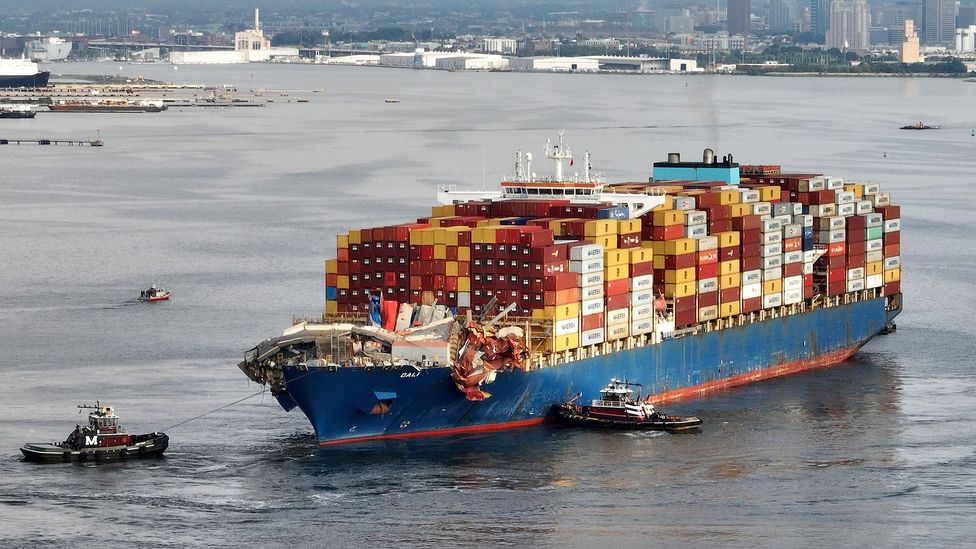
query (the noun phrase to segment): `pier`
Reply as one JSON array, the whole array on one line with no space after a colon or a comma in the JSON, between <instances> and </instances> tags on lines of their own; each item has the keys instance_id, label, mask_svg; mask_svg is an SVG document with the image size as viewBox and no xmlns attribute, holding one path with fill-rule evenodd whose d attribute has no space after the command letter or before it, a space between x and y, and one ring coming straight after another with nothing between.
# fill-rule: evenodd
<instances>
[{"instance_id":1,"label":"pier","mask_svg":"<svg viewBox=\"0 0 976 549\"><path fill-rule=\"evenodd\" d=\"M100 147L104 145L102 139L86 140L45 139L41 138L0 138L0 145L16 144L17 145L26 144L49 145L84 146Z\"/></svg>"}]
</instances>

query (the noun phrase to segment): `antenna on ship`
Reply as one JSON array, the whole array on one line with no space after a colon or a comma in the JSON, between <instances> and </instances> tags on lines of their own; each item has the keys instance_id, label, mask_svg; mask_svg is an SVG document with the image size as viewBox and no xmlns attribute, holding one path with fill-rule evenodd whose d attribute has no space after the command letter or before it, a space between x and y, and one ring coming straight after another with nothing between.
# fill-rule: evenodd
<instances>
[{"instance_id":1,"label":"antenna on ship","mask_svg":"<svg viewBox=\"0 0 976 549\"><path fill-rule=\"evenodd\" d=\"M564 131L560 131L558 135L558 144L552 145L551 141L547 139L546 156L555 161L555 172L554 181L563 181L563 161L567 159L572 160L572 152L564 143Z\"/></svg>"},{"instance_id":2,"label":"antenna on ship","mask_svg":"<svg viewBox=\"0 0 976 549\"><path fill-rule=\"evenodd\" d=\"M590 153L587 151L585 151L584 156L584 161L583 182L588 183L590 182Z\"/></svg>"}]
</instances>

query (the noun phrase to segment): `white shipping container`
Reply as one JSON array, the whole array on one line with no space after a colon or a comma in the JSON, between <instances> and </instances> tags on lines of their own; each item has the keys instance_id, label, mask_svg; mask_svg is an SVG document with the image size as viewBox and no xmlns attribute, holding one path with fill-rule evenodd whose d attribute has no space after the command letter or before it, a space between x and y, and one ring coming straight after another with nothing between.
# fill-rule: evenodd
<instances>
[{"instance_id":1,"label":"white shipping container","mask_svg":"<svg viewBox=\"0 0 976 549\"><path fill-rule=\"evenodd\" d=\"M884 258L884 265L883 270L891 270L895 269L900 268L900 256L891 256L893 257Z\"/></svg>"},{"instance_id":2,"label":"white shipping container","mask_svg":"<svg viewBox=\"0 0 976 549\"><path fill-rule=\"evenodd\" d=\"M782 278L782 267L773 267L775 268L764 269L762 272L764 281L769 280L776 280Z\"/></svg>"},{"instance_id":3,"label":"white shipping container","mask_svg":"<svg viewBox=\"0 0 976 549\"><path fill-rule=\"evenodd\" d=\"M802 237L802 226L797 223L789 223L784 225L783 234L783 239L791 238L795 238Z\"/></svg>"},{"instance_id":4,"label":"white shipping container","mask_svg":"<svg viewBox=\"0 0 976 549\"><path fill-rule=\"evenodd\" d=\"M711 292L718 291L718 280L717 276L712 278L698 280L698 293L706 293Z\"/></svg>"},{"instance_id":5,"label":"white shipping container","mask_svg":"<svg viewBox=\"0 0 976 549\"><path fill-rule=\"evenodd\" d=\"M582 288L597 285L603 286L604 282L604 274L601 270L600 272L584 273L579 274L578 286Z\"/></svg>"},{"instance_id":6,"label":"white shipping container","mask_svg":"<svg viewBox=\"0 0 976 549\"><path fill-rule=\"evenodd\" d=\"M457 297L458 307L471 307L471 299L470 292L458 292Z\"/></svg>"},{"instance_id":7,"label":"white shipping container","mask_svg":"<svg viewBox=\"0 0 976 549\"><path fill-rule=\"evenodd\" d=\"M801 225L801 227L813 227L814 219L813 215L805 214L799 215L793 215L793 222Z\"/></svg>"},{"instance_id":8,"label":"white shipping container","mask_svg":"<svg viewBox=\"0 0 976 549\"><path fill-rule=\"evenodd\" d=\"M850 191L837 191L835 194L835 201L838 205L849 204L853 204L855 201L855 196L854 192Z\"/></svg>"},{"instance_id":9,"label":"white shipping container","mask_svg":"<svg viewBox=\"0 0 976 549\"><path fill-rule=\"evenodd\" d=\"M762 257L762 266L764 270L769 269L780 267L783 265L783 255L774 255L770 256Z\"/></svg>"},{"instance_id":10,"label":"white shipping container","mask_svg":"<svg viewBox=\"0 0 976 549\"><path fill-rule=\"evenodd\" d=\"M793 251L791 252L785 252L783 255L783 264L802 263L804 256L804 251Z\"/></svg>"},{"instance_id":11,"label":"white shipping container","mask_svg":"<svg viewBox=\"0 0 976 549\"><path fill-rule=\"evenodd\" d=\"M570 260L579 261L593 259L602 259L604 256L604 249L602 245L598 244L588 244L584 245L578 245L570 248L569 253Z\"/></svg>"},{"instance_id":12,"label":"white shipping container","mask_svg":"<svg viewBox=\"0 0 976 549\"><path fill-rule=\"evenodd\" d=\"M637 306L631 307L630 315L632 320L652 318L655 312L653 303L649 304L644 304Z\"/></svg>"},{"instance_id":13,"label":"white shipping container","mask_svg":"<svg viewBox=\"0 0 976 549\"><path fill-rule=\"evenodd\" d=\"M872 203L868 200L860 200L856 202L856 211L857 215L865 215L871 213L873 209Z\"/></svg>"},{"instance_id":14,"label":"white shipping container","mask_svg":"<svg viewBox=\"0 0 976 549\"><path fill-rule=\"evenodd\" d=\"M865 184L863 194L866 195L871 195L880 193L880 184Z\"/></svg>"},{"instance_id":15,"label":"white shipping container","mask_svg":"<svg viewBox=\"0 0 976 549\"><path fill-rule=\"evenodd\" d=\"M879 251L883 251L884 246L882 239L871 239L865 241L865 252Z\"/></svg>"},{"instance_id":16,"label":"white shipping container","mask_svg":"<svg viewBox=\"0 0 976 549\"><path fill-rule=\"evenodd\" d=\"M715 236L707 236L698 239L698 251L705 251L719 248L718 247L718 238Z\"/></svg>"},{"instance_id":17,"label":"white shipping container","mask_svg":"<svg viewBox=\"0 0 976 549\"><path fill-rule=\"evenodd\" d=\"M602 298L598 299L582 300L580 305L581 313L583 316L602 313L604 310L604 300Z\"/></svg>"},{"instance_id":18,"label":"white shipping container","mask_svg":"<svg viewBox=\"0 0 976 549\"><path fill-rule=\"evenodd\" d=\"M878 288L883 286L884 282L884 274L875 274L873 275L868 275L865 279L865 288Z\"/></svg>"},{"instance_id":19,"label":"white shipping container","mask_svg":"<svg viewBox=\"0 0 976 549\"><path fill-rule=\"evenodd\" d=\"M858 278L860 279L847 280L847 292L853 292L860 291L865 289L865 278Z\"/></svg>"},{"instance_id":20,"label":"white shipping container","mask_svg":"<svg viewBox=\"0 0 976 549\"><path fill-rule=\"evenodd\" d=\"M802 293L803 283L803 275L797 276L785 277L783 280L783 287L784 291L795 290L800 290Z\"/></svg>"},{"instance_id":21,"label":"white shipping container","mask_svg":"<svg viewBox=\"0 0 976 549\"><path fill-rule=\"evenodd\" d=\"M652 319L636 319L631 322L630 333L633 336L649 333L653 331L653 323Z\"/></svg>"},{"instance_id":22,"label":"white shipping container","mask_svg":"<svg viewBox=\"0 0 976 549\"><path fill-rule=\"evenodd\" d=\"M890 194L886 192L882 193L879 193L871 196L872 203L874 207L882 207L890 205Z\"/></svg>"},{"instance_id":23,"label":"white shipping container","mask_svg":"<svg viewBox=\"0 0 976 549\"><path fill-rule=\"evenodd\" d=\"M783 304L788 305L801 303L803 300L803 292L802 288L798 290L789 290L783 292Z\"/></svg>"},{"instance_id":24,"label":"white shipping container","mask_svg":"<svg viewBox=\"0 0 976 549\"><path fill-rule=\"evenodd\" d=\"M847 269L847 280L849 281L855 279L863 279L865 274L865 270L862 266L857 268Z\"/></svg>"},{"instance_id":25,"label":"white shipping container","mask_svg":"<svg viewBox=\"0 0 976 549\"><path fill-rule=\"evenodd\" d=\"M758 283L762 281L762 270L757 269L757 270L746 271L742 273L742 284L749 284Z\"/></svg>"},{"instance_id":26,"label":"white shipping container","mask_svg":"<svg viewBox=\"0 0 976 549\"><path fill-rule=\"evenodd\" d=\"M821 175L807 180L801 180L799 183L799 188L800 192L812 192L826 190L826 180Z\"/></svg>"},{"instance_id":27,"label":"white shipping container","mask_svg":"<svg viewBox=\"0 0 976 549\"><path fill-rule=\"evenodd\" d=\"M781 227L792 222L792 214L786 213L788 214L776 215L772 219L780 221Z\"/></svg>"},{"instance_id":28,"label":"white shipping container","mask_svg":"<svg viewBox=\"0 0 976 549\"><path fill-rule=\"evenodd\" d=\"M611 310L606 312L606 322L608 326L622 324L626 325L629 321L629 309L625 308Z\"/></svg>"},{"instance_id":29,"label":"white shipping container","mask_svg":"<svg viewBox=\"0 0 976 549\"><path fill-rule=\"evenodd\" d=\"M698 225L707 223L707 213L703 211L697 210L691 210L686 212L685 221L686 226Z\"/></svg>"},{"instance_id":30,"label":"white shipping container","mask_svg":"<svg viewBox=\"0 0 976 549\"><path fill-rule=\"evenodd\" d=\"M813 262L816 258L817 250L803 250L803 263L809 263Z\"/></svg>"},{"instance_id":31,"label":"white shipping container","mask_svg":"<svg viewBox=\"0 0 976 549\"><path fill-rule=\"evenodd\" d=\"M809 213L815 217L822 217L833 216L837 214L837 208L836 204L824 204L820 205L811 205L809 208Z\"/></svg>"},{"instance_id":32,"label":"white shipping container","mask_svg":"<svg viewBox=\"0 0 976 549\"><path fill-rule=\"evenodd\" d=\"M778 219L772 218L762 219L761 231L765 233L768 232L777 232L781 231L782 227L782 221Z\"/></svg>"},{"instance_id":33,"label":"white shipping container","mask_svg":"<svg viewBox=\"0 0 976 549\"><path fill-rule=\"evenodd\" d=\"M846 230L842 229L826 231L818 231L817 234L819 243L824 244L843 242L846 240Z\"/></svg>"},{"instance_id":34,"label":"white shipping container","mask_svg":"<svg viewBox=\"0 0 976 549\"><path fill-rule=\"evenodd\" d=\"M754 203L759 202L760 196L759 191L755 190L744 189L740 188L740 203Z\"/></svg>"},{"instance_id":35,"label":"white shipping container","mask_svg":"<svg viewBox=\"0 0 976 549\"><path fill-rule=\"evenodd\" d=\"M792 209L789 213L793 216L795 215L799 215L803 213L803 204L799 202L791 202Z\"/></svg>"},{"instance_id":36,"label":"white shipping container","mask_svg":"<svg viewBox=\"0 0 976 549\"><path fill-rule=\"evenodd\" d=\"M852 216L856 214L856 206L854 203L838 204L837 207L837 211L838 215L846 217Z\"/></svg>"},{"instance_id":37,"label":"white shipping container","mask_svg":"<svg viewBox=\"0 0 976 549\"><path fill-rule=\"evenodd\" d=\"M685 197L677 196L673 198L673 205L674 209L686 211L695 209L696 202L694 197Z\"/></svg>"},{"instance_id":38,"label":"white shipping container","mask_svg":"<svg viewBox=\"0 0 976 549\"><path fill-rule=\"evenodd\" d=\"M709 306L698 309L698 321L701 322L717 319L719 311L718 306Z\"/></svg>"},{"instance_id":39,"label":"white shipping container","mask_svg":"<svg viewBox=\"0 0 976 549\"><path fill-rule=\"evenodd\" d=\"M653 304L654 298L653 288L630 293L629 303L631 308L638 306L648 304Z\"/></svg>"},{"instance_id":40,"label":"white shipping container","mask_svg":"<svg viewBox=\"0 0 976 549\"><path fill-rule=\"evenodd\" d=\"M875 227L882 226L884 220L882 214L878 213L870 213L865 216L866 220L866 228L870 228Z\"/></svg>"},{"instance_id":41,"label":"white shipping container","mask_svg":"<svg viewBox=\"0 0 976 549\"><path fill-rule=\"evenodd\" d=\"M764 294L762 298L762 308L769 308L778 307L783 305L782 293L774 293L772 294Z\"/></svg>"},{"instance_id":42,"label":"white shipping container","mask_svg":"<svg viewBox=\"0 0 976 549\"><path fill-rule=\"evenodd\" d=\"M865 261L869 263L880 261L884 261L883 252L881 251L872 251L870 252L866 252L865 257Z\"/></svg>"},{"instance_id":43,"label":"white shipping container","mask_svg":"<svg viewBox=\"0 0 976 549\"><path fill-rule=\"evenodd\" d=\"M843 189L844 183L843 178L836 177L830 176L825 176L826 182L826 190L836 190Z\"/></svg>"},{"instance_id":44,"label":"white shipping container","mask_svg":"<svg viewBox=\"0 0 976 549\"><path fill-rule=\"evenodd\" d=\"M690 238L700 238L708 235L708 226L705 224L701 224L699 225L685 226L685 237Z\"/></svg>"},{"instance_id":45,"label":"white shipping container","mask_svg":"<svg viewBox=\"0 0 976 549\"><path fill-rule=\"evenodd\" d=\"M606 330L607 332L607 340L613 340L625 338L629 336L629 324L627 323L617 325L607 326Z\"/></svg>"},{"instance_id":46,"label":"white shipping container","mask_svg":"<svg viewBox=\"0 0 976 549\"><path fill-rule=\"evenodd\" d=\"M762 283L754 283L752 284L743 285L741 291L741 299L751 299L761 297L762 293Z\"/></svg>"},{"instance_id":47,"label":"white shipping container","mask_svg":"<svg viewBox=\"0 0 976 549\"><path fill-rule=\"evenodd\" d=\"M580 321L578 317L577 317L556 321L554 325L554 333L556 337L577 333L580 329Z\"/></svg>"},{"instance_id":48,"label":"white shipping container","mask_svg":"<svg viewBox=\"0 0 976 549\"><path fill-rule=\"evenodd\" d=\"M782 233L777 231L778 232L772 232L762 233L761 239L761 243L764 245L776 244L782 242L783 237Z\"/></svg>"},{"instance_id":49,"label":"white shipping container","mask_svg":"<svg viewBox=\"0 0 976 549\"><path fill-rule=\"evenodd\" d=\"M814 273L814 262L804 262L803 265L803 274L805 275L809 275Z\"/></svg>"},{"instance_id":50,"label":"white shipping container","mask_svg":"<svg viewBox=\"0 0 976 549\"><path fill-rule=\"evenodd\" d=\"M631 278L630 281L630 291L635 292L645 290L649 290L653 288L653 275L649 274L650 275L643 275Z\"/></svg>"},{"instance_id":51,"label":"white shipping container","mask_svg":"<svg viewBox=\"0 0 976 549\"><path fill-rule=\"evenodd\" d=\"M758 202L753 204L753 214L762 216L767 215L771 215L772 209L770 202Z\"/></svg>"},{"instance_id":52,"label":"white shipping container","mask_svg":"<svg viewBox=\"0 0 976 549\"><path fill-rule=\"evenodd\" d=\"M602 343L605 341L605 331L603 327L595 329L581 332L580 337L580 345L585 346Z\"/></svg>"},{"instance_id":53,"label":"white shipping container","mask_svg":"<svg viewBox=\"0 0 976 549\"><path fill-rule=\"evenodd\" d=\"M603 272L604 268L604 261L602 257L597 259L577 260L570 260L570 272L585 273Z\"/></svg>"},{"instance_id":54,"label":"white shipping container","mask_svg":"<svg viewBox=\"0 0 976 549\"><path fill-rule=\"evenodd\" d=\"M883 232L887 233L900 231L900 219L892 219L884 222L884 227Z\"/></svg>"},{"instance_id":55,"label":"white shipping container","mask_svg":"<svg viewBox=\"0 0 976 549\"><path fill-rule=\"evenodd\" d=\"M782 244L777 243L775 244L769 244L761 246L760 255L764 257L782 255L783 251L782 248Z\"/></svg>"},{"instance_id":56,"label":"white shipping container","mask_svg":"<svg viewBox=\"0 0 976 549\"><path fill-rule=\"evenodd\" d=\"M585 287L580 289L580 296L581 300L604 299L604 285L595 285L593 286Z\"/></svg>"},{"instance_id":57,"label":"white shipping container","mask_svg":"<svg viewBox=\"0 0 976 549\"><path fill-rule=\"evenodd\" d=\"M831 231L846 228L846 222L844 216L839 216L821 217L817 221L818 230L825 231Z\"/></svg>"}]
</instances>

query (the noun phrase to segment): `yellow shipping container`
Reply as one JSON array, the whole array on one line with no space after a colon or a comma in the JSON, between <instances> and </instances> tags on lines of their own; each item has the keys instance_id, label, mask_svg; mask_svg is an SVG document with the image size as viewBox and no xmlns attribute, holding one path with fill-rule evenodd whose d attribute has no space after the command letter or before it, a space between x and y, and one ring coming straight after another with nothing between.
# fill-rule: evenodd
<instances>
[{"instance_id":1,"label":"yellow shipping container","mask_svg":"<svg viewBox=\"0 0 976 549\"><path fill-rule=\"evenodd\" d=\"M447 230L443 228L439 228L434 230L434 245L447 245Z\"/></svg>"},{"instance_id":2,"label":"yellow shipping container","mask_svg":"<svg viewBox=\"0 0 976 549\"><path fill-rule=\"evenodd\" d=\"M545 307L544 312L544 318L551 318L555 320L563 320L579 316L580 310L580 303L574 303Z\"/></svg>"},{"instance_id":3,"label":"yellow shipping container","mask_svg":"<svg viewBox=\"0 0 976 549\"><path fill-rule=\"evenodd\" d=\"M724 276L725 275L731 275L735 274L740 273L740 268L741 264L739 259L732 260L728 260L719 262L719 274Z\"/></svg>"},{"instance_id":4,"label":"yellow shipping container","mask_svg":"<svg viewBox=\"0 0 976 549\"><path fill-rule=\"evenodd\" d=\"M548 222L548 229L553 231L554 236L563 236L562 227L562 223L563 219L555 219Z\"/></svg>"},{"instance_id":5,"label":"yellow shipping container","mask_svg":"<svg viewBox=\"0 0 976 549\"><path fill-rule=\"evenodd\" d=\"M434 244L434 260L446 260L446 249L448 247L444 244Z\"/></svg>"},{"instance_id":6,"label":"yellow shipping container","mask_svg":"<svg viewBox=\"0 0 976 549\"><path fill-rule=\"evenodd\" d=\"M666 269L665 259L665 255L653 255L653 269Z\"/></svg>"},{"instance_id":7,"label":"yellow shipping container","mask_svg":"<svg viewBox=\"0 0 976 549\"><path fill-rule=\"evenodd\" d=\"M325 274L338 274L338 259L329 259L325 261Z\"/></svg>"},{"instance_id":8,"label":"yellow shipping container","mask_svg":"<svg viewBox=\"0 0 976 549\"><path fill-rule=\"evenodd\" d=\"M496 243L495 229L494 226L488 227L481 227L479 226L472 231L472 243L488 243L492 244Z\"/></svg>"},{"instance_id":9,"label":"yellow shipping container","mask_svg":"<svg viewBox=\"0 0 976 549\"><path fill-rule=\"evenodd\" d=\"M350 285L349 276L347 275L337 275L337 288L344 289L349 289Z\"/></svg>"},{"instance_id":10,"label":"yellow shipping container","mask_svg":"<svg viewBox=\"0 0 976 549\"><path fill-rule=\"evenodd\" d=\"M454 277L458 276L458 261L447 261L445 265L445 275L448 276L454 276Z\"/></svg>"},{"instance_id":11,"label":"yellow shipping container","mask_svg":"<svg viewBox=\"0 0 976 549\"><path fill-rule=\"evenodd\" d=\"M618 223L618 234L629 234L641 232L641 219L629 219L627 220L620 220Z\"/></svg>"},{"instance_id":12,"label":"yellow shipping container","mask_svg":"<svg viewBox=\"0 0 976 549\"><path fill-rule=\"evenodd\" d=\"M672 240L664 241L664 255L678 255L687 253L696 252L698 243L697 239L689 238L682 238Z\"/></svg>"},{"instance_id":13,"label":"yellow shipping container","mask_svg":"<svg viewBox=\"0 0 976 549\"><path fill-rule=\"evenodd\" d=\"M609 250L617 248L617 235L605 235L607 236L586 237L595 243L601 245L605 250Z\"/></svg>"},{"instance_id":14,"label":"yellow shipping container","mask_svg":"<svg viewBox=\"0 0 976 549\"><path fill-rule=\"evenodd\" d=\"M883 261L874 262L866 263L865 268L865 275L871 275L882 274L883 270Z\"/></svg>"},{"instance_id":15,"label":"yellow shipping container","mask_svg":"<svg viewBox=\"0 0 976 549\"><path fill-rule=\"evenodd\" d=\"M612 281L621 280L629 278L629 265L618 265L616 266L609 266L605 267L604 272L605 280L609 282Z\"/></svg>"},{"instance_id":16,"label":"yellow shipping container","mask_svg":"<svg viewBox=\"0 0 976 549\"><path fill-rule=\"evenodd\" d=\"M782 279L763 280L763 295L782 293Z\"/></svg>"},{"instance_id":17,"label":"yellow shipping container","mask_svg":"<svg viewBox=\"0 0 976 549\"><path fill-rule=\"evenodd\" d=\"M736 204L740 202L740 194L737 190L731 189L733 190L725 190L719 191L719 203L722 205L727 205Z\"/></svg>"},{"instance_id":18,"label":"yellow shipping container","mask_svg":"<svg viewBox=\"0 0 976 549\"><path fill-rule=\"evenodd\" d=\"M495 225L496 221L495 219L482 219L484 220L480 220L476 221L476 227L484 227L491 226Z\"/></svg>"},{"instance_id":19,"label":"yellow shipping container","mask_svg":"<svg viewBox=\"0 0 976 549\"><path fill-rule=\"evenodd\" d=\"M349 238L348 234L337 234L337 248L343 249L348 248L349 244Z\"/></svg>"},{"instance_id":20,"label":"yellow shipping container","mask_svg":"<svg viewBox=\"0 0 976 549\"><path fill-rule=\"evenodd\" d=\"M844 184L844 190L848 192L853 192L856 200L862 199L864 195L864 184Z\"/></svg>"},{"instance_id":21,"label":"yellow shipping container","mask_svg":"<svg viewBox=\"0 0 976 549\"><path fill-rule=\"evenodd\" d=\"M694 282L684 282L686 283L674 284L665 284L664 293L665 297L673 297L677 298L695 295L697 291L697 284Z\"/></svg>"},{"instance_id":22,"label":"yellow shipping container","mask_svg":"<svg viewBox=\"0 0 976 549\"><path fill-rule=\"evenodd\" d=\"M751 204L743 204L732 204L730 207L730 217L742 217L747 215L751 215L753 210Z\"/></svg>"},{"instance_id":23,"label":"yellow shipping container","mask_svg":"<svg viewBox=\"0 0 976 549\"><path fill-rule=\"evenodd\" d=\"M692 282L696 280L696 267L690 267L676 270L665 269L665 284L678 284L688 282Z\"/></svg>"},{"instance_id":24,"label":"yellow shipping container","mask_svg":"<svg viewBox=\"0 0 976 549\"><path fill-rule=\"evenodd\" d=\"M459 262L470 262L470 247L466 246L459 246L457 252L457 258Z\"/></svg>"},{"instance_id":25,"label":"yellow shipping container","mask_svg":"<svg viewBox=\"0 0 976 549\"><path fill-rule=\"evenodd\" d=\"M781 188L778 186L771 185L769 186L764 186L756 188L760 193L760 201L765 202L772 202L779 201L781 197Z\"/></svg>"},{"instance_id":26,"label":"yellow shipping container","mask_svg":"<svg viewBox=\"0 0 976 549\"><path fill-rule=\"evenodd\" d=\"M465 226L457 226L455 227L450 227L446 228L445 237L445 244L452 246L459 246L459 235L462 233L468 233L471 229Z\"/></svg>"},{"instance_id":27,"label":"yellow shipping container","mask_svg":"<svg viewBox=\"0 0 976 549\"><path fill-rule=\"evenodd\" d=\"M629 265L629 255L628 250L606 250L604 254L604 265L608 267L620 265Z\"/></svg>"},{"instance_id":28,"label":"yellow shipping container","mask_svg":"<svg viewBox=\"0 0 976 549\"><path fill-rule=\"evenodd\" d=\"M353 230L348 233L348 240L349 244L362 244L361 233L359 230Z\"/></svg>"},{"instance_id":29,"label":"yellow shipping container","mask_svg":"<svg viewBox=\"0 0 976 549\"><path fill-rule=\"evenodd\" d=\"M887 283L900 281L900 269L894 269L890 270L884 270L884 282Z\"/></svg>"},{"instance_id":30,"label":"yellow shipping container","mask_svg":"<svg viewBox=\"0 0 976 549\"><path fill-rule=\"evenodd\" d=\"M653 212L653 222L654 226L662 226L683 225L685 222L685 212L681 210L675 210L671 209L665 210L655 209Z\"/></svg>"},{"instance_id":31,"label":"yellow shipping container","mask_svg":"<svg viewBox=\"0 0 976 549\"><path fill-rule=\"evenodd\" d=\"M633 248L629 249L629 263L632 264L644 263L652 260L653 256L652 249L642 247L640 248Z\"/></svg>"},{"instance_id":32,"label":"yellow shipping container","mask_svg":"<svg viewBox=\"0 0 976 549\"><path fill-rule=\"evenodd\" d=\"M722 289L739 287L741 284L741 273L736 272L732 274L727 274L720 276L719 281L719 287Z\"/></svg>"},{"instance_id":33,"label":"yellow shipping container","mask_svg":"<svg viewBox=\"0 0 976 549\"><path fill-rule=\"evenodd\" d=\"M471 286L470 277L458 277L458 292L470 292Z\"/></svg>"},{"instance_id":34,"label":"yellow shipping container","mask_svg":"<svg viewBox=\"0 0 976 549\"><path fill-rule=\"evenodd\" d=\"M729 247L738 246L740 243L740 233L737 231L725 231L714 234L716 235L712 235L718 237L719 247Z\"/></svg>"},{"instance_id":35,"label":"yellow shipping container","mask_svg":"<svg viewBox=\"0 0 976 549\"><path fill-rule=\"evenodd\" d=\"M720 310L718 315L722 318L726 318L740 314L741 308L740 302L736 301L737 302L720 303L719 308Z\"/></svg>"},{"instance_id":36,"label":"yellow shipping container","mask_svg":"<svg viewBox=\"0 0 976 549\"><path fill-rule=\"evenodd\" d=\"M579 347L579 333L574 333L561 336L555 336L547 340L542 344L541 349L544 352L561 352L575 349Z\"/></svg>"},{"instance_id":37,"label":"yellow shipping container","mask_svg":"<svg viewBox=\"0 0 976 549\"><path fill-rule=\"evenodd\" d=\"M616 220L590 220L584 223L584 235L587 237L595 237L611 235L616 233L618 227Z\"/></svg>"},{"instance_id":38,"label":"yellow shipping container","mask_svg":"<svg viewBox=\"0 0 976 549\"><path fill-rule=\"evenodd\" d=\"M337 302L333 301L326 301L325 306L325 314L338 314L338 306Z\"/></svg>"}]
</instances>

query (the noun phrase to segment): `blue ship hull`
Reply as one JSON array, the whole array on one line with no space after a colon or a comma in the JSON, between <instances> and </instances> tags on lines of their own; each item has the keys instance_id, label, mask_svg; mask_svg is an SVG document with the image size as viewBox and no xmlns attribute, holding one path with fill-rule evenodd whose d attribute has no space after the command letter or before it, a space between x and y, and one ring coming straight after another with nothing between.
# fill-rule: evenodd
<instances>
[{"instance_id":1,"label":"blue ship hull","mask_svg":"<svg viewBox=\"0 0 976 549\"><path fill-rule=\"evenodd\" d=\"M517 370L499 372L493 383L482 386L492 397L480 402L467 401L451 379L449 366L418 370L412 367L332 367L310 368L291 366L284 368L287 392L279 398L287 408L289 398L306 413L322 445L380 439L405 438L493 430L541 423L548 415L551 407L581 393L585 399L594 398L612 377L644 384L644 392L658 402L690 397L733 386L842 362L881 331L901 310L886 310L886 298L882 297L668 340L661 343L525 372Z\"/></svg>"}]
</instances>

